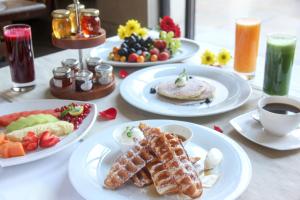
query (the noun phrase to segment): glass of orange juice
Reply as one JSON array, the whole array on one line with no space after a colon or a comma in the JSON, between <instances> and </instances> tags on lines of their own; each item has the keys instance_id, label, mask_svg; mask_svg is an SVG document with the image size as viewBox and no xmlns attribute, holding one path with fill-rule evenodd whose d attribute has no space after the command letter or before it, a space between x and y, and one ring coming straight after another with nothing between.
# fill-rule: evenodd
<instances>
[{"instance_id":1,"label":"glass of orange juice","mask_svg":"<svg viewBox=\"0 0 300 200\"><path fill-rule=\"evenodd\" d=\"M234 67L235 71L246 77L249 80L254 78L255 74L259 43L260 29L260 20L251 18L241 18L236 21L236 25L235 46Z\"/></svg>"}]
</instances>

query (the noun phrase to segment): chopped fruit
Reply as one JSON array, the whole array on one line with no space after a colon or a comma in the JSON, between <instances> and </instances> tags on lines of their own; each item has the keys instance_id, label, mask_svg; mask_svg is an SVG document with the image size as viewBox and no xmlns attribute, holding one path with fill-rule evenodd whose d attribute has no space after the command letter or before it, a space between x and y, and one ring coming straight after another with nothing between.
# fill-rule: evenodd
<instances>
[{"instance_id":1,"label":"chopped fruit","mask_svg":"<svg viewBox=\"0 0 300 200\"><path fill-rule=\"evenodd\" d=\"M166 52L161 52L158 56L158 60L163 61L170 59L169 58L169 54Z\"/></svg>"},{"instance_id":2,"label":"chopped fruit","mask_svg":"<svg viewBox=\"0 0 300 200\"><path fill-rule=\"evenodd\" d=\"M40 138L39 145L42 148L48 148L53 146L57 144L60 140L60 138L55 135L52 134L48 131L44 131L46 132L43 132Z\"/></svg>"},{"instance_id":3,"label":"chopped fruit","mask_svg":"<svg viewBox=\"0 0 300 200\"><path fill-rule=\"evenodd\" d=\"M114 53L114 55L113 60L116 61L120 61L120 55L116 53Z\"/></svg>"},{"instance_id":4,"label":"chopped fruit","mask_svg":"<svg viewBox=\"0 0 300 200\"><path fill-rule=\"evenodd\" d=\"M76 103L72 103L67 106L63 106L60 108L56 108L59 109L60 109L61 114L60 115L60 119L66 121L67 121L73 124L74 125L74 129L78 129L79 125L82 123L83 119L85 119L90 112L91 106L91 105L87 103L82 105L74 104ZM76 113L76 111L74 112L72 116L70 112L74 111L76 107L82 107L83 109L81 113L80 114ZM79 114L75 116L73 116L75 114ZM77 110L80 111L80 110L81 109Z\"/></svg>"},{"instance_id":5,"label":"chopped fruit","mask_svg":"<svg viewBox=\"0 0 300 200\"><path fill-rule=\"evenodd\" d=\"M118 47L113 47L113 53L116 54L118 53L119 49Z\"/></svg>"},{"instance_id":6,"label":"chopped fruit","mask_svg":"<svg viewBox=\"0 0 300 200\"><path fill-rule=\"evenodd\" d=\"M128 62L137 62L138 55L135 53L131 53L133 54L130 54L128 58Z\"/></svg>"},{"instance_id":7,"label":"chopped fruit","mask_svg":"<svg viewBox=\"0 0 300 200\"><path fill-rule=\"evenodd\" d=\"M14 142L7 140L6 139L4 144L3 142L0 146L0 158L8 158L20 156L24 156L26 154L22 145L22 143L18 142Z\"/></svg>"},{"instance_id":8,"label":"chopped fruit","mask_svg":"<svg viewBox=\"0 0 300 200\"><path fill-rule=\"evenodd\" d=\"M112 53L109 53L109 59L112 60L113 60L114 56L114 53L110 52Z\"/></svg>"},{"instance_id":9,"label":"chopped fruit","mask_svg":"<svg viewBox=\"0 0 300 200\"><path fill-rule=\"evenodd\" d=\"M122 62L126 62L126 56L121 56L120 61Z\"/></svg>"},{"instance_id":10,"label":"chopped fruit","mask_svg":"<svg viewBox=\"0 0 300 200\"><path fill-rule=\"evenodd\" d=\"M151 62L154 62L158 60L158 56L154 54L155 55L151 55L151 59L150 57Z\"/></svg>"},{"instance_id":11,"label":"chopped fruit","mask_svg":"<svg viewBox=\"0 0 300 200\"><path fill-rule=\"evenodd\" d=\"M32 151L37 149L38 147L39 140L35 133L31 131L30 132L29 131L25 137L23 137L22 144L26 152L27 151Z\"/></svg>"},{"instance_id":12,"label":"chopped fruit","mask_svg":"<svg viewBox=\"0 0 300 200\"><path fill-rule=\"evenodd\" d=\"M160 50L164 50L167 46L167 45L166 41L159 39L157 40L155 40L154 43L154 47L158 48Z\"/></svg>"},{"instance_id":13,"label":"chopped fruit","mask_svg":"<svg viewBox=\"0 0 300 200\"><path fill-rule=\"evenodd\" d=\"M160 52L159 49L155 48L154 48L150 50L150 54L153 55L157 55L157 57Z\"/></svg>"},{"instance_id":14,"label":"chopped fruit","mask_svg":"<svg viewBox=\"0 0 300 200\"><path fill-rule=\"evenodd\" d=\"M84 107L82 106L74 106L71 110L70 108L69 114L72 116L78 116L82 114L84 110Z\"/></svg>"},{"instance_id":15,"label":"chopped fruit","mask_svg":"<svg viewBox=\"0 0 300 200\"><path fill-rule=\"evenodd\" d=\"M151 56L151 54L149 52L145 51L142 53L142 56L144 56L145 61L149 61Z\"/></svg>"},{"instance_id":16,"label":"chopped fruit","mask_svg":"<svg viewBox=\"0 0 300 200\"><path fill-rule=\"evenodd\" d=\"M143 56L138 56L137 61L139 63L143 63L145 59L144 58Z\"/></svg>"}]
</instances>

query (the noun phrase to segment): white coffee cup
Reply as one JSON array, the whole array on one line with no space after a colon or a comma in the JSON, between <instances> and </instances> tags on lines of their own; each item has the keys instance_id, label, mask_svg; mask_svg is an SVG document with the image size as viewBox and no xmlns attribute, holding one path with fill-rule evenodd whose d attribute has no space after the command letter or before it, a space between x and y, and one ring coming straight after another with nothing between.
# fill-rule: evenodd
<instances>
[{"instance_id":1,"label":"white coffee cup","mask_svg":"<svg viewBox=\"0 0 300 200\"><path fill-rule=\"evenodd\" d=\"M279 103L291 105L300 109L300 101L289 97L281 96L272 96L268 97L265 97L259 100L258 104L258 108L260 121L263 126L265 131L268 133L278 136L284 136L286 135L297 128L300 123L300 113L296 113L291 115L279 114L271 112L263 108L266 105L272 103Z\"/></svg>"}]
</instances>

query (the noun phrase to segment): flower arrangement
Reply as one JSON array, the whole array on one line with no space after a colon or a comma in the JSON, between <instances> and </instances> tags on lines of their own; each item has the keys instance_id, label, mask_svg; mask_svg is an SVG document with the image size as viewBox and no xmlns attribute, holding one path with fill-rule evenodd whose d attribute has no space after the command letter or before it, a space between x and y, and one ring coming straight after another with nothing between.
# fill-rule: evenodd
<instances>
[{"instance_id":1,"label":"flower arrangement","mask_svg":"<svg viewBox=\"0 0 300 200\"><path fill-rule=\"evenodd\" d=\"M219 66L223 66L227 64L231 59L232 57L230 53L227 49L221 49L219 53L217 55L213 52L208 49L201 55L201 63L206 65Z\"/></svg>"},{"instance_id":2,"label":"flower arrangement","mask_svg":"<svg viewBox=\"0 0 300 200\"><path fill-rule=\"evenodd\" d=\"M125 25L119 25L117 32L120 39L123 39L132 35L133 34L135 34L141 37L143 37L147 36L148 32L147 28L143 27L141 27L141 25L138 21L134 19L131 19L127 21Z\"/></svg>"},{"instance_id":3,"label":"flower arrangement","mask_svg":"<svg viewBox=\"0 0 300 200\"><path fill-rule=\"evenodd\" d=\"M172 32L174 33L174 37L177 38L181 36L181 32L180 28L178 24L175 24L174 20L169 16L164 16L160 21L160 28L161 30L166 32L169 33L167 32Z\"/></svg>"}]
</instances>

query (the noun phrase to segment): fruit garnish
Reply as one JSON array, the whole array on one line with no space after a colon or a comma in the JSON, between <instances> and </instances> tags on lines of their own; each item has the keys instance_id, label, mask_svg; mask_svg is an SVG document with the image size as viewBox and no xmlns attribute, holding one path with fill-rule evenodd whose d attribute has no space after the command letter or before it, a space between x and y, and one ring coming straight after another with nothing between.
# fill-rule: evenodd
<instances>
[{"instance_id":1,"label":"fruit garnish","mask_svg":"<svg viewBox=\"0 0 300 200\"><path fill-rule=\"evenodd\" d=\"M111 120L115 119L117 115L117 109L116 109L112 107L113 108L110 108L106 110L99 112L99 115L102 119Z\"/></svg>"},{"instance_id":2,"label":"fruit garnish","mask_svg":"<svg viewBox=\"0 0 300 200\"><path fill-rule=\"evenodd\" d=\"M188 75L185 68L183 71L183 72L180 73L178 77L175 81L175 85L178 87L182 87L186 85L186 81L187 82L189 78L188 79Z\"/></svg>"},{"instance_id":3,"label":"fruit garnish","mask_svg":"<svg viewBox=\"0 0 300 200\"><path fill-rule=\"evenodd\" d=\"M132 128L134 127L126 127L125 131L124 132L126 133L127 137L131 138L133 134L132 132Z\"/></svg>"},{"instance_id":4,"label":"fruit garnish","mask_svg":"<svg viewBox=\"0 0 300 200\"><path fill-rule=\"evenodd\" d=\"M77 103L72 103L66 106L62 106L61 108L57 108L58 111L59 109L61 113L60 115L60 119L71 123L74 125L74 129L77 129L82 122L87 116L90 113L91 105L87 103L82 105L76 104Z\"/></svg>"},{"instance_id":5,"label":"fruit garnish","mask_svg":"<svg viewBox=\"0 0 300 200\"><path fill-rule=\"evenodd\" d=\"M46 131L42 133L40 137L39 146L42 148L48 148L53 146L57 144L60 140L60 138L55 135L52 134L48 131Z\"/></svg>"},{"instance_id":6,"label":"fruit garnish","mask_svg":"<svg viewBox=\"0 0 300 200\"><path fill-rule=\"evenodd\" d=\"M83 113L84 109L84 107L79 105L79 106L70 107L72 108L69 110L69 114L72 116L78 116Z\"/></svg>"},{"instance_id":7,"label":"fruit garnish","mask_svg":"<svg viewBox=\"0 0 300 200\"><path fill-rule=\"evenodd\" d=\"M127 77L128 76L128 72L126 70L122 69L119 71L119 77L122 78L122 79Z\"/></svg>"}]
</instances>

